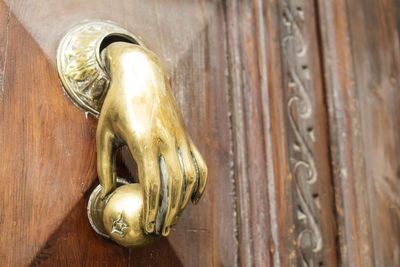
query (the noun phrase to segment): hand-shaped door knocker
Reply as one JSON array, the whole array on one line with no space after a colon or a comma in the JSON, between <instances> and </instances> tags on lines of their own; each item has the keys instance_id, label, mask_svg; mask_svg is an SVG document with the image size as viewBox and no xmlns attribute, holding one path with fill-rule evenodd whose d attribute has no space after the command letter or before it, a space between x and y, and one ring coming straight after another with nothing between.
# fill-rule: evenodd
<instances>
[{"instance_id":1,"label":"hand-shaped door knocker","mask_svg":"<svg viewBox=\"0 0 400 267\"><path fill-rule=\"evenodd\" d=\"M167 236L178 217L190 200L197 204L204 191L207 179L207 168L205 162L185 130L182 115L169 90L169 84L158 57L146 48L139 38L114 23L98 21L82 23L69 31L61 41L57 54L57 69L65 91L77 106L99 118L96 136L97 152L97 167L100 184L92 193L88 205L89 221L96 232L115 241L124 246L140 246L150 243L160 235ZM127 145L138 167L139 184L129 184L126 180L116 177L115 153L122 145Z\"/></svg>"}]
</instances>

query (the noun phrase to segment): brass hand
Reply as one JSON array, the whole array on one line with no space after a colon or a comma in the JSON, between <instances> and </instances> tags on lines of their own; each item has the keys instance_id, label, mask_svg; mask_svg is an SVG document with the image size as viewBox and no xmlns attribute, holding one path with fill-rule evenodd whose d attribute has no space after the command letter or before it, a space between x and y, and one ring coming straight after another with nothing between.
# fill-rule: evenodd
<instances>
[{"instance_id":1,"label":"brass hand","mask_svg":"<svg viewBox=\"0 0 400 267\"><path fill-rule=\"evenodd\" d=\"M103 198L114 189L116 184L116 177L114 157L116 151L121 145L126 144L138 166L139 178L143 194L143 208L142 225L147 233L152 233L156 231L156 223L160 200L160 190L162 181L166 178L168 200L162 230L164 236L168 235L171 227L176 221L177 217L191 199L193 203L197 203L204 192L207 178L207 167L202 157L186 132L182 115L169 90L169 84L158 57L148 50L138 45L120 42L110 44L103 52L104 60L112 81L100 113L99 122L96 135L98 160L97 167L100 182L104 189ZM164 169L167 177L163 177Z\"/></svg>"}]
</instances>

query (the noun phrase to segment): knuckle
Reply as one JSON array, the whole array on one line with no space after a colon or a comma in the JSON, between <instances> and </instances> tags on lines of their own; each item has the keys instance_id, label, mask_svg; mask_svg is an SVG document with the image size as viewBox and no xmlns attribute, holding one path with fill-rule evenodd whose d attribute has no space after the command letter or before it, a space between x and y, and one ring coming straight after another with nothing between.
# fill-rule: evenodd
<instances>
[{"instance_id":1,"label":"knuckle","mask_svg":"<svg viewBox=\"0 0 400 267\"><path fill-rule=\"evenodd\" d=\"M173 203L173 205L171 209L170 217L170 221L174 220L173 219L177 214L179 210L180 202L181 201L175 201L175 203Z\"/></svg>"},{"instance_id":2,"label":"knuckle","mask_svg":"<svg viewBox=\"0 0 400 267\"><path fill-rule=\"evenodd\" d=\"M207 177L208 170L206 166L205 165L201 165L200 167L199 165L199 172L200 178L204 178L203 179Z\"/></svg>"},{"instance_id":3,"label":"knuckle","mask_svg":"<svg viewBox=\"0 0 400 267\"><path fill-rule=\"evenodd\" d=\"M187 175L186 180L187 178L187 183L190 185L195 183L197 175L195 170L188 172Z\"/></svg>"},{"instance_id":4,"label":"knuckle","mask_svg":"<svg viewBox=\"0 0 400 267\"><path fill-rule=\"evenodd\" d=\"M188 182L188 183L192 183L196 179L197 173L196 169L193 164L187 164L187 168L185 165L186 173L186 178Z\"/></svg>"},{"instance_id":5,"label":"knuckle","mask_svg":"<svg viewBox=\"0 0 400 267\"><path fill-rule=\"evenodd\" d=\"M174 180L174 186L177 188L179 188L183 186L184 178L184 174L180 168L178 168L180 169L176 171L176 175L174 175L172 179Z\"/></svg>"},{"instance_id":6,"label":"knuckle","mask_svg":"<svg viewBox=\"0 0 400 267\"><path fill-rule=\"evenodd\" d=\"M193 160L193 159L190 154L189 155L185 157L185 168L186 172L193 173L191 172L196 172L196 169L195 164Z\"/></svg>"}]
</instances>

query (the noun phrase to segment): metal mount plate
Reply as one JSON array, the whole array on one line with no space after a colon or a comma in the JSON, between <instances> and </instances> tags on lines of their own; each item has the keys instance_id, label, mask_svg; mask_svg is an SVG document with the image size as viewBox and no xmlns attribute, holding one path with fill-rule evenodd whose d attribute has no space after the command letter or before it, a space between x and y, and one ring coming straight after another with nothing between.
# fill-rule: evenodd
<instances>
[{"instance_id":1,"label":"metal mount plate","mask_svg":"<svg viewBox=\"0 0 400 267\"><path fill-rule=\"evenodd\" d=\"M106 70L100 57L100 51L106 44L107 40L126 41L146 47L138 36L131 33L122 27L112 22L104 21L89 21L83 22L75 26L68 31L61 40L57 50L57 70L64 89L69 97L75 105L96 117L98 117L110 83L110 78Z\"/></svg>"}]
</instances>

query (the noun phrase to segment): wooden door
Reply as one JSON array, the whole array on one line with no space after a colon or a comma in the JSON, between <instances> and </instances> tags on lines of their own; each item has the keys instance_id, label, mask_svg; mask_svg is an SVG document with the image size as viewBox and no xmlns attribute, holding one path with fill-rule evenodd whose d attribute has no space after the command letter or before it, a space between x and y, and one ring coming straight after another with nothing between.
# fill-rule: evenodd
<instances>
[{"instance_id":1,"label":"wooden door","mask_svg":"<svg viewBox=\"0 0 400 267\"><path fill-rule=\"evenodd\" d=\"M399 105L399 37L396 19L396 0L326 0L188 1L183 0L47 1L6 0L0 2L0 145L0 262L5 266L344 266L400 266L400 223L399 141L400 121L395 113ZM189 133L207 162L209 177L206 192L198 206L189 205L168 238L142 249L126 249L102 238L90 228L86 213L86 205L92 189L97 185L95 135L97 121L74 106L63 93L55 68L56 48L65 31L82 20L112 20L141 37L148 47L159 56L169 77L173 94L182 111ZM129 175L125 151L117 159L120 173Z\"/></svg>"}]
</instances>

